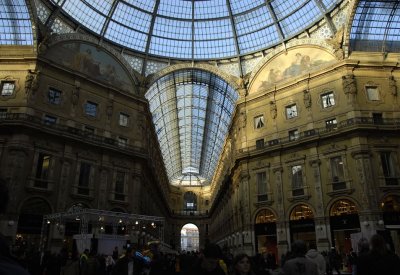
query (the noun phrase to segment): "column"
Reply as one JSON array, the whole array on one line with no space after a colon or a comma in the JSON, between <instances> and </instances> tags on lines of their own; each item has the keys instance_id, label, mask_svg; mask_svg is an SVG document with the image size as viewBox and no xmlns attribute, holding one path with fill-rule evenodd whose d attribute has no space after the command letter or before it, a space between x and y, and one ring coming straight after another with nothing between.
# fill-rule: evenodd
<instances>
[{"instance_id":1,"label":"column","mask_svg":"<svg viewBox=\"0 0 400 275\"><path fill-rule=\"evenodd\" d=\"M283 168L281 166L277 167L274 167L272 170L274 174L276 190L276 196L277 208L276 206L278 218L276 225L277 235L277 239L278 257L280 258L281 255L286 253L288 249L288 225L287 218L285 214L284 199L284 195L282 177Z\"/></svg>"},{"instance_id":2,"label":"column","mask_svg":"<svg viewBox=\"0 0 400 275\"><path fill-rule=\"evenodd\" d=\"M321 180L320 167L321 162L318 158L309 162L309 163L312 168L312 178L315 186L315 193L316 201L315 199L316 207L316 213L314 221L315 221L315 228L317 243L317 247L319 251L329 251L330 247L331 247L330 242L330 230L329 223L327 226L324 210L325 208L323 198L322 184Z\"/></svg>"},{"instance_id":3,"label":"column","mask_svg":"<svg viewBox=\"0 0 400 275\"><path fill-rule=\"evenodd\" d=\"M255 251L254 252L255 247L253 243L254 237L254 229L250 214L251 212L250 204L251 202L250 198L249 181L249 176L246 170L241 172L240 177L240 181L242 189L242 202L244 216L243 221L243 250L244 252L250 254L248 255L253 255Z\"/></svg>"}]
</instances>

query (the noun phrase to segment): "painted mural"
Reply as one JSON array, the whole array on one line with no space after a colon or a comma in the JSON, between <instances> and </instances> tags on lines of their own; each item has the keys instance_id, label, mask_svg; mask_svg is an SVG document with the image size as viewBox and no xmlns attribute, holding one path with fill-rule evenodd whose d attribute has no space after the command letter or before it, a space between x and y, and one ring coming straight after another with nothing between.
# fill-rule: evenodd
<instances>
[{"instance_id":1,"label":"painted mural","mask_svg":"<svg viewBox=\"0 0 400 275\"><path fill-rule=\"evenodd\" d=\"M289 50L287 54L283 53L279 55L267 63L255 79L252 90L254 92L263 90L269 88L275 84L285 80L311 72L336 61L336 59L330 54L320 49L314 48L296 48L298 49Z\"/></svg>"},{"instance_id":2,"label":"painted mural","mask_svg":"<svg viewBox=\"0 0 400 275\"><path fill-rule=\"evenodd\" d=\"M57 63L73 70L78 71L97 81L114 86L121 90L131 93L134 91L133 82L127 72L117 60L105 51L90 44L76 41L69 41L71 42L59 43L50 48L46 54L46 57Z\"/></svg>"}]
</instances>

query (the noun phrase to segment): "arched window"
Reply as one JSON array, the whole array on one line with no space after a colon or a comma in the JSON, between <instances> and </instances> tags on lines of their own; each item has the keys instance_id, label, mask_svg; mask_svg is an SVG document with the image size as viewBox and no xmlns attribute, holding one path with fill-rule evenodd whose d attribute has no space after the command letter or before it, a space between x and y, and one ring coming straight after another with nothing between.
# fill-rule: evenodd
<instances>
[{"instance_id":1,"label":"arched window","mask_svg":"<svg viewBox=\"0 0 400 275\"><path fill-rule=\"evenodd\" d=\"M357 214L358 212L357 208L355 204L349 200L346 199L342 199L337 201L332 205L330 213L330 216L336 216L353 214Z\"/></svg>"},{"instance_id":2,"label":"arched window","mask_svg":"<svg viewBox=\"0 0 400 275\"><path fill-rule=\"evenodd\" d=\"M293 209L290 215L290 219L291 221L307 219L313 219L314 217L313 211L308 205L304 204L300 204L293 208Z\"/></svg>"},{"instance_id":3,"label":"arched window","mask_svg":"<svg viewBox=\"0 0 400 275\"><path fill-rule=\"evenodd\" d=\"M197 209L197 197L195 193L190 191L189 191L184 194L184 210L187 211L196 211Z\"/></svg>"},{"instance_id":4,"label":"arched window","mask_svg":"<svg viewBox=\"0 0 400 275\"><path fill-rule=\"evenodd\" d=\"M51 213L51 209L48 203L44 199L40 198L31 198L24 202L21 208L18 223L17 233L36 234L41 234L43 215L49 214Z\"/></svg>"},{"instance_id":5,"label":"arched window","mask_svg":"<svg viewBox=\"0 0 400 275\"><path fill-rule=\"evenodd\" d=\"M400 213L400 197L398 196L389 195L382 201L381 206L383 212L396 212Z\"/></svg>"},{"instance_id":6,"label":"arched window","mask_svg":"<svg viewBox=\"0 0 400 275\"><path fill-rule=\"evenodd\" d=\"M276 217L274 213L270 210L268 209L264 209L259 211L256 217L256 222L254 223L258 224L267 223L271 223L276 222Z\"/></svg>"}]
</instances>

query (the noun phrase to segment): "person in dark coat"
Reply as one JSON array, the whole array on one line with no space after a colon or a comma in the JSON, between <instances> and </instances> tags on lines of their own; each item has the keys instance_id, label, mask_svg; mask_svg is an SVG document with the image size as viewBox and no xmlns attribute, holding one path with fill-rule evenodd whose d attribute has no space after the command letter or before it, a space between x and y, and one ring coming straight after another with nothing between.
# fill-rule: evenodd
<instances>
[{"instance_id":1,"label":"person in dark coat","mask_svg":"<svg viewBox=\"0 0 400 275\"><path fill-rule=\"evenodd\" d=\"M225 273L220 265L220 261L222 257L222 252L220 248L217 244L210 243L205 246L202 257L201 255L198 261L191 269L188 273L190 275L225 275Z\"/></svg>"},{"instance_id":2,"label":"person in dark coat","mask_svg":"<svg viewBox=\"0 0 400 275\"><path fill-rule=\"evenodd\" d=\"M380 274L391 275L395 275L399 274L400 268L400 260L398 256L387 249L386 244L382 236L378 234L376 234L371 237L370 242L370 250L368 253L358 256L357 265L357 275L373 275Z\"/></svg>"},{"instance_id":3,"label":"person in dark coat","mask_svg":"<svg viewBox=\"0 0 400 275\"><path fill-rule=\"evenodd\" d=\"M5 236L0 233L0 275L29 275L29 272L19 264L17 260L11 255L10 251L10 247L8 242ZM6 210L9 199L9 191L5 180L0 177L0 214L3 214Z\"/></svg>"},{"instance_id":4,"label":"person in dark coat","mask_svg":"<svg viewBox=\"0 0 400 275\"><path fill-rule=\"evenodd\" d=\"M317 264L316 264L305 257L307 251L307 247L305 242L301 240L296 240L292 245L292 251L294 258L287 260L284 265L282 270L285 275L319 275L318 270Z\"/></svg>"},{"instance_id":5,"label":"person in dark coat","mask_svg":"<svg viewBox=\"0 0 400 275\"><path fill-rule=\"evenodd\" d=\"M128 247L127 248L124 256L118 260L115 264L112 271L112 275L140 275L142 272L144 263L141 260L134 256L136 252L136 250L132 245Z\"/></svg>"}]
</instances>

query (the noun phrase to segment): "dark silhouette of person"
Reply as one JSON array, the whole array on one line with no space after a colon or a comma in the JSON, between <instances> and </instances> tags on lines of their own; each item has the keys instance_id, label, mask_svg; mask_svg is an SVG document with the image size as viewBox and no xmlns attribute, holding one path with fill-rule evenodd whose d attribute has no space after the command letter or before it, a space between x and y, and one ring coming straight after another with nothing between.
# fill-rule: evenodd
<instances>
[{"instance_id":1,"label":"dark silhouette of person","mask_svg":"<svg viewBox=\"0 0 400 275\"><path fill-rule=\"evenodd\" d=\"M399 274L400 268L400 260L398 256L392 252L387 249L386 243L383 237L378 234L376 234L371 237L370 242L370 251L363 254L359 254L357 261L357 275L373 275L380 274L391 275L395 275Z\"/></svg>"},{"instance_id":2,"label":"dark silhouette of person","mask_svg":"<svg viewBox=\"0 0 400 275\"><path fill-rule=\"evenodd\" d=\"M9 244L5 236L0 233L0 275L29 275L30 273L18 263L17 259L16 259L11 255L10 250ZM0 178L0 214L5 213L8 203L9 199L9 192L6 181L2 178Z\"/></svg>"}]
</instances>

